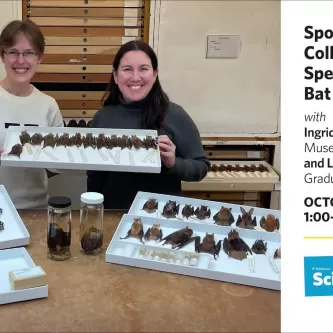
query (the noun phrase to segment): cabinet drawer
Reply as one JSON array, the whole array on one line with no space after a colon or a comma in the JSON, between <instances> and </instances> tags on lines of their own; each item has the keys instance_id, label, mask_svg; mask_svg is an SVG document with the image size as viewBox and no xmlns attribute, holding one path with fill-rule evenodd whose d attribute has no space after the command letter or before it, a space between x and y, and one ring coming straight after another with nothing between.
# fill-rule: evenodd
<instances>
[{"instance_id":1,"label":"cabinet drawer","mask_svg":"<svg viewBox=\"0 0 333 333\"><path fill-rule=\"evenodd\" d=\"M46 94L54 98L58 101L59 100L67 101L74 100L72 101L80 100L97 101L101 101L103 97L105 92L103 91L83 91L85 92L77 91L42 91Z\"/></svg>"},{"instance_id":2,"label":"cabinet drawer","mask_svg":"<svg viewBox=\"0 0 333 333\"><path fill-rule=\"evenodd\" d=\"M107 45L120 46L124 44L129 41L135 40L139 40L139 37L70 37L50 36L45 36L45 42L47 46L56 46L67 45L74 46L79 45L77 46L96 45L94 46Z\"/></svg>"},{"instance_id":3,"label":"cabinet drawer","mask_svg":"<svg viewBox=\"0 0 333 333\"><path fill-rule=\"evenodd\" d=\"M138 27L142 25L142 20L137 18L127 18L123 19L117 18L79 18L73 17L69 18L55 17L32 17L31 15L30 20L34 22L40 26L94 26L117 27Z\"/></svg>"},{"instance_id":4,"label":"cabinet drawer","mask_svg":"<svg viewBox=\"0 0 333 333\"><path fill-rule=\"evenodd\" d=\"M109 83L111 75L112 74L62 74L56 73L52 74L46 73L36 73L32 80L35 82L71 82L75 83L76 82L81 83L85 82L94 83Z\"/></svg>"},{"instance_id":5,"label":"cabinet drawer","mask_svg":"<svg viewBox=\"0 0 333 333\"><path fill-rule=\"evenodd\" d=\"M211 159L235 159L233 160L240 159L249 159L249 151L245 150L225 150L221 149L217 150L206 150L205 148L205 155ZM263 151L258 151L257 154L257 158L262 160L265 156L265 152Z\"/></svg>"},{"instance_id":6,"label":"cabinet drawer","mask_svg":"<svg viewBox=\"0 0 333 333\"><path fill-rule=\"evenodd\" d=\"M248 150L236 148L230 148L226 149L218 147L214 148L210 147L204 147L204 151L206 156L213 160L220 159L225 159L234 160L241 159L245 160L250 159L265 159L267 154L265 150L258 150L254 151L250 149Z\"/></svg>"},{"instance_id":7,"label":"cabinet drawer","mask_svg":"<svg viewBox=\"0 0 333 333\"><path fill-rule=\"evenodd\" d=\"M34 17L95 17L130 18L136 18L140 16L140 10L137 8L51 8L33 7L28 10L28 15Z\"/></svg>"},{"instance_id":8,"label":"cabinet drawer","mask_svg":"<svg viewBox=\"0 0 333 333\"><path fill-rule=\"evenodd\" d=\"M64 75L62 74L39 74L45 76L50 76L48 77L42 77L40 81L32 80L32 84L38 89L42 91L51 91L49 92L58 91L66 91L71 92L75 91L86 92L100 92L108 90L109 81L105 82L91 82L83 80L76 82L70 81L64 82L66 81L59 81L49 80L53 78L52 77ZM46 79L48 81L43 81L42 79ZM69 75L77 75L75 74L66 74ZM93 75L92 73L87 75ZM99 75L98 73L94 75Z\"/></svg>"},{"instance_id":9,"label":"cabinet drawer","mask_svg":"<svg viewBox=\"0 0 333 333\"><path fill-rule=\"evenodd\" d=\"M70 37L93 37L100 36L113 37L117 37L128 36L128 31L126 35L124 27L57 27L39 26L44 36ZM139 29L125 29L130 30L130 36L139 36Z\"/></svg>"},{"instance_id":10,"label":"cabinet drawer","mask_svg":"<svg viewBox=\"0 0 333 333\"><path fill-rule=\"evenodd\" d=\"M118 46L109 46L105 45L107 46L46 46L45 49L45 54L98 54L116 54L118 51L120 47Z\"/></svg>"},{"instance_id":11,"label":"cabinet drawer","mask_svg":"<svg viewBox=\"0 0 333 333\"><path fill-rule=\"evenodd\" d=\"M92 118L98 110L79 110L81 109L75 110L70 110L62 109L64 110L60 110L63 117L64 118Z\"/></svg>"},{"instance_id":12,"label":"cabinet drawer","mask_svg":"<svg viewBox=\"0 0 333 333\"><path fill-rule=\"evenodd\" d=\"M225 203L258 207L268 207L265 203L267 200L267 193L249 192L207 192L183 191L184 197L193 198L203 200L210 200Z\"/></svg>"},{"instance_id":13,"label":"cabinet drawer","mask_svg":"<svg viewBox=\"0 0 333 333\"><path fill-rule=\"evenodd\" d=\"M101 54L90 55L80 54L46 54L43 59L43 64L99 64L107 64L112 65L113 61L114 61L115 55Z\"/></svg>"},{"instance_id":14,"label":"cabinet drawer","mask_svg":"<svg viewBox=\"0 0 333 333\"><path fill-rule=\"evenodd\" d=\"M86 110L93 109L98 109L104 107L101 105L101 101L95 101L69 100L57 100L57 102L59 106L60 109L82 109Z\"/></svg>"},{"instance_id":15,"label":"cabinet drawer","mask_svg":"<svg viewBox=\"0 0 333 333\"><path fill-rule=\"evenodd\" d=\"M244 201L245 197L244 192L213 192L215 191L210 192L190 191L185 191L183 196L195 198L199 198L205 200L219 201L234 200ZM253 196L252 200L255 200L260 199L260 195L256 192Z\"/></svg>"},{"instance_id":16,"label":"cabinet drawer","mask_svg":"<svg viewBox=\"0 0 333 333\"><path fill-rule=\"evenodd\" d=\"M30 7L52 7L50 8L59 7L142 7L143 2L139 0L83 0L30 0Z\"/></svg>"},{"instance_id":17,"label":"cabinet drawer","mask_svg":"<svg viewBox=\"0 0 333 333\"><path fill-rule=\"evenodd\" d=\"M81 74L90 73L109 73L111 74L113 68L112 65L80 65L74 64L70 65L58 64L41 64L38 68L37 74L38 73L83 73Z\"/></svg>"}]
</instances>

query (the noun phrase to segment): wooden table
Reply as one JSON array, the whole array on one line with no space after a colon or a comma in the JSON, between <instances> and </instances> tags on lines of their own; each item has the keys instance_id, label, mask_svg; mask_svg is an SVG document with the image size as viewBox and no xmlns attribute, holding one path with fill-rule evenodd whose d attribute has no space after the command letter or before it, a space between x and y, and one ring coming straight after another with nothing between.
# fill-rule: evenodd
<instances>
[{"instance_id":1,"label":"wooden table","mask_svg":"<svg viewBox=\"0 0 333 333\"><path fill-rule=\"evenodd\" d=\"M79 212L73 212L72 256L68 261L56 262L47 258L46 235L46 211L19 211L21 216L31 235L31 242L27 249L36 264L42 266L48 275L49 283L49 298L9 304L1 306L0 332L178 332L280 332L280 292L276 291L185 276L106 263L104 254L123 212L105 211L103 253L98 256L85 256L80 253L78 239Z\"/></svg>"}]
</instances>

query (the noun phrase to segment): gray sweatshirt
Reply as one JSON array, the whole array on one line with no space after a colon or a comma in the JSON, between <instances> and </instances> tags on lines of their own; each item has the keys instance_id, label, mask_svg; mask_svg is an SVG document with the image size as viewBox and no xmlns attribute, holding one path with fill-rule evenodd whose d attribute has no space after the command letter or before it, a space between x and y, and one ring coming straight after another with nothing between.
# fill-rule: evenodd
<instances>
[{"instance_id":1,"label":"gray sweatshirt","mask_svg":"<svg viewBox=\"0 0 333 333\"><path fill-rule=\"evenodd\" d=\"M174 103L170 102L164 121L165 125L158 130L158 135L167 135L176 147L176 164L171 168L166 168L162 163L162 169L160 174L125 172L87 171L87 190L98 192L104 194L104 205L106 209L128 209L138 191L150 192L182 196L181 181L195 182L203 179L206 175L211 164L204 154L199 132L194 122L182 107ZM128 104L122 103L115 105L108 105L97 112L94 116L91 127L96 128L135 129L141 129L141 110L142 102L137 102Z\"/></svg>"}]
</instances>

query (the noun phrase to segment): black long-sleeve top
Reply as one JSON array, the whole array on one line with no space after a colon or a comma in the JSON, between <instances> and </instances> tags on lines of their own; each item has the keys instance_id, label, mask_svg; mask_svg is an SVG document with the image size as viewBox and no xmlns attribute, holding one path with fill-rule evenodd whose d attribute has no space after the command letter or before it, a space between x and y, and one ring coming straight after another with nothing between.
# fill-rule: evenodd
<instances>
[{"instance_id":1,"label":"black long-sleeve top","mask_svg":"<svg viewBox=\"0 0 333 333\"><path fill-rule=\"evenodd\" d=\"M104 207L107 209L128 209L132 203L134 198L138 191L141 191L173 195L182 196L181 181L189 181L193 182L202 180L206 175L210 166L210 162L204 154L199 132L194 122L182 107L174 103L170 102L164 121L165 125L158 130L158 135L167 135L176 147L176 164L171 168L167 168L162 164L161 173L157 174L149 173L97 171L87 171L87 190L104 194ZM135 102L126 104L110 105L103 108L96 113L92 121L92 128L141 129L141 107L143 102Z\"/></svg>"}]
</instances>

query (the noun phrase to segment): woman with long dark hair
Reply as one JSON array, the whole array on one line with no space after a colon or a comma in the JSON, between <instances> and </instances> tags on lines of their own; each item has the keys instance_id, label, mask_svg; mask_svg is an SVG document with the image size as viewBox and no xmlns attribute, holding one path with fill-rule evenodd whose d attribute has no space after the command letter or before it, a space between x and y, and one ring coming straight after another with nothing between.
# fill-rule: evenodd
<instances>
[{"instance_id":1,"label":"woman with long dark hair","mask_svg":"<svg viewBox=\"0 0 333 333\"><path fill-rule=\"evenodd\" d=\"M104 202L105 208L114 209L128 209L138 191L150 192L174 195L182 195L181 181L200 181L206 176L210 164L204 153L199 132L194 122L181 106L171 102L161 86L158 76L158 61L154 50L146 43L139 41L130 41L120 48L114 60L110 83L103 99L103 108L96 113L92 121L91 127L98 128L141 129L152 129L158 131L158 143L161 153L162 169L160 174L124 172L87 171L87 190L104 194Z\"/></svg>"}]
</instances>

